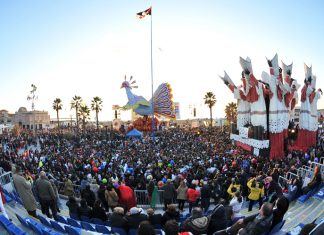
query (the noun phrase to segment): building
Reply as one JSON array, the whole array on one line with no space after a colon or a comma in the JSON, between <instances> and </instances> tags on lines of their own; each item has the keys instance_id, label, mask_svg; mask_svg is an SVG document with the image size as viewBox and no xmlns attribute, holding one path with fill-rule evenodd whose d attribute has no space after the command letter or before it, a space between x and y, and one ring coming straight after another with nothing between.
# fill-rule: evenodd
<instances>
[{"instance_id":1,"label":"building","mask_svg":"<svg viewBox=\"0 0 324 235\"><path fill-rule=\"evenodd\" d=\"M9 114L9 112L8 111L3 109L4 110L0 110L0 124L9 125L13 124L12 123L13 117L14 116L13 114Z\"/></svg>"},{"instance_id":2,"label":"building","mask_svg":"<svg viewBox=\"0 0 324 235\"><path fill-rule=\"evenodd\" d=\"M16 124L20 126L24 129L31 129L29 130L38 129L49 128L50 126L50 117L47 111L27 111L26 107L22 107L16 112L15 112L13 120L13 124Z\"/></svg>"}]
</instances>

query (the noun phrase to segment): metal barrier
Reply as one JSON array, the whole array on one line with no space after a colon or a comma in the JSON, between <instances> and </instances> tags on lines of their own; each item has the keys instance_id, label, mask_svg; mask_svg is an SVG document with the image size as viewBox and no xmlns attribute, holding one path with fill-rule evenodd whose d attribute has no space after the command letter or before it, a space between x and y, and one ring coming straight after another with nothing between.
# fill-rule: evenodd
<instances>
[{"instance_id":1,"label":"metal barrier","mask_svg":"<svg viewBox=\"0 0 324 235\"><path fill-rule=\"evenodd\" d=\"M80 185L72 184L74 188L74 196L78 198L82 197L81 196L81 192ZM64 187L65 183L63 182L57 181L58 185L58 193L64 195Z\"/></svg>"},{"instance_id":2,"label":"metal barrier","mask_svg":"<svg viewBox=\"0 0 324 235\"><path fill-rule=\"evenodd\" d=\"M283 177L284 176L279 176L279 181L278 182L281 188L282 188L286 187L284 186L287 185L288 181L288 179Z\"/></svg>"},{"instance_id":3,"label":"metal barrier","mask_svg":"<svg viewBox=\"0 0 324 235\"><path fill-rule=\"evenodd\" d=\"M298 175L294 173L290 172L288 172L287 175L287 180L292 180L290 179L298 178Z\"/></svg>"},{"instance_id":4,"label":"metal barrier","mask_svg":"<svg viewBox=\"0 0 324 235\"><path fill-rule=\"evenodd\" d=\"M319 163L315 162L313 162L312 161L311 166L314 171L317 166L320 168L320 171L323 178L324 174L324 164Z\"/></svg>"}]
</instances>

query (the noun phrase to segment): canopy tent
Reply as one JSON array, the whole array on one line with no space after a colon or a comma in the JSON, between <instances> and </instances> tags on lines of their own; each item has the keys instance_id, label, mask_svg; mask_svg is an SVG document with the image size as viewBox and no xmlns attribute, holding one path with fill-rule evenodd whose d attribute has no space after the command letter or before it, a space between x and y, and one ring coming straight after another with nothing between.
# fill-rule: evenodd
<instances>
[{"instance_id":1,"label":"canopy tent","mask_svg":"<svg viewBox=\"0 0 324 235\"><path fill-rule=\"evenodd\" d=\"M125 135L128 137L142 137L143 135L143 133L139 131L135 128L134 129L130 131Z\"/></svg>"}]
</instances>

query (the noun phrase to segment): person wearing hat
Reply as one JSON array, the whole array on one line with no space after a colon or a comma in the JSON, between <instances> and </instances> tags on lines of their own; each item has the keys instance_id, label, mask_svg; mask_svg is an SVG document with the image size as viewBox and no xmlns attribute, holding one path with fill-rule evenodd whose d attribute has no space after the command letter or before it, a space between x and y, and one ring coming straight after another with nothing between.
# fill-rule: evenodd
<instances>
[{"instance_id":1,"label":"person wearing hat","mask_svg":"<svg viewBox=\"0 0 324 235\"><path fill-rule=\"evenodd\" d=\"M149 220L148 219L147 215L143 214L142 215L143 210L142 208L134 207L132 207L129 212L129 215L125 217L126 223L127 221L128 229L137 229L140 223L145 220Z\"/></svg>"},{"instance_id":2,"label":"person wearing hat","mask_svg":"<svg viewBox=\"0 0 324 235\"><path fill-rule=\"evenodd\" d=\"M181 227L181 231L191 232L191 233L195 235L198 234L202 234L207 233L209 222L210 219L206 216L204 216L202 209L198 207L194 207L192 210L191 215L189 218L184 221L182 226Z\"/></svg>"},{"instance_id":3,"label":"person wearing hat","mask_svg":"<svg viewBox=\"0 0 324 235\"><path fill-rule=\"evenodd\" d=\"M28 214L36 218L37 218L36 209L37 209L37 205L36 200L32 192L32 188L31 184L27 182L27 181L23 176L23 174L20 167L16 165L16 170L14 174L13 175L13 182L16 189L19 195L22 200L24 208L27 210Z\"/></svg>"}]
</instances>

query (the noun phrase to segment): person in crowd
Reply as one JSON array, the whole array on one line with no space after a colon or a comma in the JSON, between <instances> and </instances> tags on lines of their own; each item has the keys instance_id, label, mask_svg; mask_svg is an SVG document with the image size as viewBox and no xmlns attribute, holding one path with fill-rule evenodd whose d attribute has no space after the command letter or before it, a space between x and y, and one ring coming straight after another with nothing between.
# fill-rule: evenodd
<instances>
[{"instance_id":1,"label":"person in crowd","mask_svg":"<svg viewBox=\"0 0 324 235\"><path fill-rule=\"evenodd\" d=\"M95 206L94 205L95 200L96 202L96 198L94 192L90 190L90 185L86 185L85 190L84 188L81 192L81 198L86 200L87 204L91 207Z\"/></svg>"},{"instance_id":2,"label":"person in crowd","mask_svg":"<svg viewBox=\"0 0 324 235\"><path fill-rule=\"evenodd\" d=\"M288 187L287 185L288 191L287 193L283 193L284 197L288 199L290 202L294 200L295 200L297 193L299 185L299 179L297 178L295 178L288 181Z\"/></svg>"},{"instance_id":3,"label":"person in crowd","mask_svg":"<svg viewBox=\"0 0 324 235\"><path fill-rule=\"evenodd\" d=\"M148 203L151 204L152 196L154 189L155 185L151 175L149 175L148 178L149 182L146 188L148 196Z\"/></svg>"},{"instance_id":4,"label":"person in crowd","mask_svg":"<svg viewBox=\"0 0 324 235\"><path fill-rule=\"evenodd\" d=\"M104 208L103 207L100 200L96 200L94 204L92 209L91 216L93 218L97 218L103 220L101 221L106 221L107 219L107 215Z\"/></svg>"},{"instance_id":5,"label":"person in crowd","mask_svg":"<svg viewBox=\"0 0 324 235\"><path fill-rule=\"evenodd\" d=\"M90 186L90 190L93 192L94 192L96 199L97 201L98 197L99 186L96 179L92 179Z\"/></svg>"},{"instance_id":6,"label":"person in crowd","mask_svg":"<svg viewBox=\"0 0 324 235\"><path fill-rule=\"evenodd\" d=\"M78 214L81 218L81 216L85 216L90 218L91 214L91 209L87 204L86 200L85 199L81 199L80 203L80 207L78 209Z\"/></svg>"},{"instance_id":7,"label":"person in crowd","mask_svg":"<svg viewBox=\"0 0 324 235\"><path fill-rule=\"evenodd\" d=\"M195 184L191 184L191 185L187 191L187 197L189 205L189 213L191 213L192 208L198 206L198 202L197 204L199 197L200 199L200 193L197 189L196 191L196 186Z\"/></svg>"},{"instance_id":8,"label":"person in crowd","mask_svg":"<svg viewBox=\"0 0 324 235\"><path fill-rule=\"evenodd\" d=\"M266 233L270 231L272 220L272 204L270 203L264 203L259 211L259 213L254 215L249 216L243 219L240 219L233 225L224 230L221 230L213 234L216 235L230 234L249 235L251 234L256 235L261 235Z\"/></svg>"},{"instance_id":9,"label":"person in crowd","mask_svg":"<svg viewBox=\"0 0 324 235\"><path fill-rule=\"evenodd\" d=\"M302 187L303 194L306 194L311 191L318 188L321 185L322 181L321 173L318 166L315 169L313 178L312 179L303 189Z\"/></svg>"},{"instance_id":10,"label":"person in crowd","mask_svg":"<svg viewBox=\"0 0 324 235\"><path fill-rule=\"evenodd\" d=\"M203 183L203 185L200 191L201 197L201 206L203 210L205 213L207 212L210 205L210 200L212 193L212 191L207 181L205 180Z\"/></svg>"},{"instance_id":11,"label":"person in crowd","mask_svg":"<svg viewBox=\"0 0 324 235\"><path fill-rule=\"evenodd\" d=\"M155 214L155 210L153 208L149 208L147 209L148 221L154 226L158 226L162 224L162 215L158 213L159 214Z\"/></svg>"},{"instance_id":12,"label":"person in crowd","mask_svg":"<svg viewBox=\"0 0 324 235\"><path fill-rule=\"evenodd\" d=\"M178 235L179 231L178 225L179 226L177 221L173 220L168 220L170 221L167 221L164 227L164 229L165 235Z\"/></svg>"},{"instance_id":13,"label":"person in crowd","mask_svg":"<svg viewBox=\"0 0 324 235\"><path fill-rule=\"evenodd\" d=\"M253 204L258 201L259 201L261 196L262 190L263 189L259 188L255 178L252 178L248 181L247 185L250 190L250 193L248 197L249 201L249 206L248 211L252 211Z\"/></svg>"},{"instance_id":14,"label":"person in crowd","mask_svg":"<svg viewBox=\"0 0 324 235\"><path fill-rule=\"evenodd\" d=\"M137 235L154 235L156 234L155 231L154 227L147 221L143 221L139 224L137 232Z\"/></svg>"},{"instance_id":15,"label":"person in crowd","mask_svg":"<svg viewBox=\"0 0 324 235\"><path fill-rule=\"evenodd\" d=\"M107 202L109 208L111 208L112 212L113 210L118 204L119 199L118 195L112 185L108 185L106 190L105 193L105 198ZM109 212L109 209L108 210Z\"/></svg>"},{"instance_id":16,"label":"person in crowd","mask_svg":"<svg viewBox=\"0 0 324 235\"><path fill-rule=\"evenodd\" d=\"M184 231L188 231L195 235L208 233L207 232L209 223L209 218L206 216L204 216L202 209L198 207L194 207L189 218L184 221L181 227L181 230Z\"/></svg>"},{"instance_id":17,"label":"person in crowd","mask_svg":"<svg viewBox=\"0 0 324 235\"><path fill-rule=\"evenodd\" d=\"M286 197L282 196L275 201L273 209L273 217L272 222L271 229L277 224L282 221L285 214L288 210L289 206L289 201Z\"/></svg>"},{"instance_id":18,"label":"person in crowd","mask_svg":"<svg viewBox=\"0 0 324 235\"><path fill-rule=\"evenodd\" d=\"M176 210L176 205L174 204L169 204L166 211L165 212L162 216L162 226L164 226L166 222L170 220L174 220L179 221L180 217L180 215L179 211Z\"/></svg>"},{"instance_id":19,"label":"person in crowd","mask_svg":"<svg viewBox=\"0 0 324 235\"><path fill-rule=\"evenodd\" d=\"M47 217L52 218L52 215L53 215L55 219L57 213L56 202L56 195L51 184L46 176L46 173L43 171L41 171L37 180L35 184L36 192L37 190L37 195L39 195L40 201L42 208L47 216ZM52 214L51 216L49 209L51 209Z\"/></svg>"},{"instance_id":20,"label":"person in crowd","mask_svg":"<svg viewBox=\"0 0 324 235\"><path fill-rule=\"evenodd\" d=\"M225 209L226 201L223 199L222 199L218 202L220 203L216 205L212 212L208 215L210 219L208 227L208 235L212 235L215 232L226 228L227 225L226 208Z\"/></svg>"},{"instance_id":21,"label":"person in crowd","mask_svg":"<svg viewBox=\"0 0 324 235\"><path fill-rule=\"evenodd\" d=\"M112 214L111 213L110 219L111 227L117 227L126 229L127 227L127 223L125 219L124 218L124 209L121 207L115 207Z\"/></svg>"},{"instance_id":22,"label":"person in crowd","mask_svg":"<svg viewBox=\"0 0 324 235\"><path fill-rule=\"evenodd\" d=\"M243 197L241 195L240 191L237 191L234 195L234 196L230 202L229 206L233 207L232 208L233 213L232 218L232 220L236 220L234 219L239 218L242 216L240 212L243 204Z\"/></svg>"},{"instance_id":23,"label":"person in crowd","mask_svg":"<svg viewBox=\"0 0 324 235\"><path fill-rule=\"evenodd\" d=\"M56 203L55 201L57 212L60 213L61 202L60 201L58 190L55 183L54 179L50 179L50 182L53 188L56 198Z\"/></svg>"},{"instance_id":24,"label":"person in crowd","mask_svg":"<svg viewBox=\"0 0 324 235\"><path fill-rule=\"evenodd\" d=\"M129 212L129 216L128 214L125 218L128 228L129 229L137 229L142 221L148 220L148 219L147 215L143 214L143 210L142 208L132 207Z\"/></svg>"},{"instance_id":25,"label":"person in crowd","mask_svg":"<svg viewBox=\"0 0 324 235\"><path fill-rule=\"evenodd\" d=\"M232 182L228 188L227 191L228 195L229 194L231 200L233 198L236 192L241 191L241 186L238 179L237 178L233 178L232 181Z\"/></svg>"},{"instance_id":26,"label":"person in crowd","mask_svg":"<svg viewBox=\"0 0 324 235\"><path fill-rule=\"evenodd\" d=\"M125 210L126 211L130 210L132 207L136 207L136 203L135 194L132 188L127 185L123 183L118 187L119 193L119 203Z\"/></svg>"},{"instance_id":27,"label":"person in crowd","mask_svg":"<svg viewBox=\"0 0 324 235\"><path fill-rule=\"evenodd\" d=\"M106 200L105 191L106 193L106 187L105 185L101 183L99 187L98 194L98 198L101 202L107 212L109 209L108 204Z\"/></svg>"},{"instance_id":28,"label":"person in crowd","mask_svg":"<svg viewBox=\"0 0 324 235\"><path fill-rule=\"evenodd\" d=\"M74 189L72 181L68 178L66 177L64 180L64 195L69 196L67 197L74 196Z\"/></svg>"},{"instance_id":29,"label":"person in crowd","mask_svg":"<svg viewBox=\"0 0 324 235\"><path fill-rule=\"evenodd\" d=\"M33 216L33 217L37 218L36 209L37 209L37 205L36 200L32 192L32 188L31 184L27 182L27 181L24 177L20 167L16 166L15 172L13 175L13 182L16 189L23 203L24 208L25 208L29 215Z\"/></svg>"},{"instance_id":30,"label":"person in crowd","mask_svg":"<svg viewBox=\"0 0 324 235\"><path fill-rule=\"evenodd\" d=\"M166 184L162 187L163 193L164 209L165 210L166 210L168 205L172 203L173 200L176 196L177 195L175 186L173 184L170 179L168 179Z\"/></svg>"},{"instance_id":31,"label":"person in crowd","mask_svg":"<svg viewBox=\"0 0 324 235\"><path fill-rule=\"evenodd\" d=\"M178 208L180 212L181 210L181 213L184 209L184 205L187 199L187 192L188 188L184 180L181 180L180 183L179 187L177 188L177 192Z\"/></svg>"},{"instance_id":32,"label":"person in crowd","mask_svg":"<svg viewBox=\"0 0 324 235\"><path fill-rule=\"evenodd\" d=\"M79 205L76 200L74 196L69 196L68 201L67 200L66 205L69 209L69 214L71 218L74 214L74 216L78 217L79 209Z\"/></svg>"}]
</instances>

